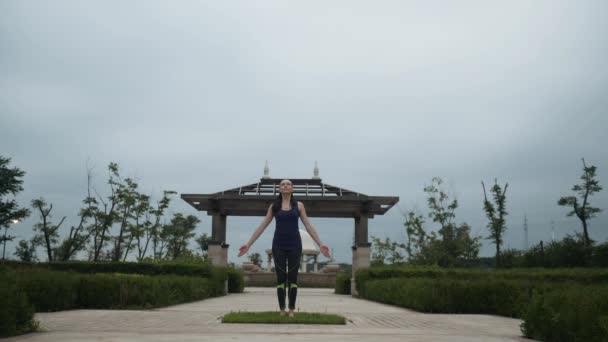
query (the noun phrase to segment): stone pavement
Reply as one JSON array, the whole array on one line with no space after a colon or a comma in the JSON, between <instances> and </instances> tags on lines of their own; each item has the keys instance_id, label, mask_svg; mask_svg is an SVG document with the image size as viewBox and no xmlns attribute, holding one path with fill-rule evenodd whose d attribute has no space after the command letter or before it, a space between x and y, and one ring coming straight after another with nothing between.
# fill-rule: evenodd
<instances>
[{"instance_id":1,"label":"stone pavement","mask_svg":"<svg viewBox=\"0 0 608 342\"><path fill-rule=\"evenodd\" d=\"M35 318L41 322L42 331L3 340L8 341L48 341L52 342L91 341L245 341L253 342L260 341L374 341L442 341L465 342L532 341L521 337L519 326L520 320L495 316L483 315L425 314L392 306L354 298L349 295L333 295L333 289L299 289L297 305L301 311L336 313L347 317L348 324L341 326L285 324L221 324L220 319L223 314L232 311L265 311L278 310L276 303L276 291L272 288L246 288L244 293L152 310L73 310L51 313L37 313Z\"/></svg>"}]
</instances>

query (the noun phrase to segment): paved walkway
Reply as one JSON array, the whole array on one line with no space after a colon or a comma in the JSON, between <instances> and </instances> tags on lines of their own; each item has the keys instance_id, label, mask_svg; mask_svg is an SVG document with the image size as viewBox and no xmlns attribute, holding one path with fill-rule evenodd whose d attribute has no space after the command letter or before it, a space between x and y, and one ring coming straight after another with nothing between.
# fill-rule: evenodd
<instances>
[{"instance_id":1,"label":"paved walkway","mask_svg":"<svg viewBox=\"0 0 608 342\"><path fill-rule=\"evenodd\" d=\"M365 300L353 298L349 295L334 295L332 289L299 289L298 300L299 311L336 313L347 317L348 323L342 326L285 324L221 324L220 319L223 314L232 311L266 311L277 310L275 289L269 288L246 288L244 293L237 294L159 309L143 311L125 310L73 310L51 313L41 313L35 314L44 331L11 338L4 341L60 341L64 342L79 341L190 341L285 341L375 341L436 341L467 342L532 341L521 337L519 326L521 320L485 315L467 315L425 314Z\"/></svg>"}]
</instances>

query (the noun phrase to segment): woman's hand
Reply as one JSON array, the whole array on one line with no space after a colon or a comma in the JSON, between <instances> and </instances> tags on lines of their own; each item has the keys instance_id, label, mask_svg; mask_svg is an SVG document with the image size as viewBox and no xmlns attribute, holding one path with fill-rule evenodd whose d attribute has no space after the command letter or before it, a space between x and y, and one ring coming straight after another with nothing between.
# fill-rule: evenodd
<instances>
[{"instance_id":1,"label":"woman's hand","mask_svg":"<svg viewBox=\"0 0 608 342\"><path fill-rule=\"evenodd\" d=\"M240 247L238 257L240 257L245 254L246 254L250 247L248 244L246 244Z\"/></svg>"},{"instance_id":2,"label":"woman's hand","mask_svg":"<svg viewBox=\"0 0 608 342\"><path fill-rule=\"evenodd\" d=\"M330 251L328 246L324 244L321 244L320 247L320 249L322 253L325 257L330 257Z\"/></svg>"}]
</instances>

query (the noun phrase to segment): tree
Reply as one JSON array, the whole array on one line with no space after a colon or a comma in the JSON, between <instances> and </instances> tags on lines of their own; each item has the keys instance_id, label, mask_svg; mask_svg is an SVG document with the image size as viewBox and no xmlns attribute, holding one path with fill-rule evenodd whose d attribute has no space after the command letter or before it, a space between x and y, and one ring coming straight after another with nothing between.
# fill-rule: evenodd
<instances>
[{"instance_id":1,"label":"tree","mask_svg":"<svg viewBox=\"0 0 608 342\"><path fill-rule=\"evenodd\" d=\"M117 182L117 191L116 191L118 199L117 204L117 212L120 216L116 218L120 221L119 234L114 239L113 261L120 261L123 249L130 250L130 241L127 245L125 240L128 239L127 233L129 225L129 220L132 216L132 212L140 195L137 191L138 185L132 178L126 178L123 183L121 180Z\"/></svg>"},{"instance_id":2,"label":"tree","mask_svg":"<svg viewBox=\"0 0 608 342\"><path fill-rule=\"evenodd\" d=\"M128 224L127 234L128 238L123 258L123 261L125 261L131 249L134 245L134 239L140 242L145 233L145 229L151 224L147 215L150 209L149 196L138 193L135 197L135 202L129 219L134 220Z\"/></svg>"},{"instance_id":3,"label":"tree","mask_svg":"<svg viewBox=\"0 0 608 342\"><path fill-rule=\"evenodd\" d=\"M249 259L253 264L258 266L261 267L262 265L262 258L260 254L256 252L249 255Z\"/></svg>"},{"instance_id":4,"label":"tree","mask_svg":"<svg viewBox=\"0 0 608 342\"><path fill-rule=\"evenodd\" d=\"M408 254L408 259L412 260L414 256L419 254L426 246L427 237L423 226L425 221L424 220L423 215L418 213L414 211L410 211L405 214L405 220L404 225L406 228L407 243L405 246L406 253Z\"/></svg>"},{"instance_id":5,"label":"tree","mask_svg":"<svg viewBox=\"0 0 608 342\"><path fill-rule=\"evenodd\" d=\"M145 243L142 248L142 241L138 238L138 243L139 259L141 260L145 255L150 241L152 241L152 247L153 259L155 260L160 258L162 254L162 250L159 252L158 250L161 244L161 234L163 230L163 224L161 224L161 219L164 215L165 210L168 208L171 200L170 196L177 193L174 191L170 191L164 190L162 199L158 201L156 208L150 207L149 211L146 215L146 221L145 225L146 239Z\"/></svg>"},{"instance_id":6,"label":"tree","mask_svg":"<svg viewBox=\"0 0 608 342\"><path fill-rule=\"evenodd\" d=\"M491 239L496 246L496 250L495 263L496 267L499 267L500 261L500 248L503 242L502 238L506 228L505 216L507 215L506 208L506 192L508 187L508 183L505 184L504 189L499 186L495 178L495 183L490 190L493 196L494 203L490 202L487 197L485 185L482 180L481 182L484 193L484 209L489 220L488 227L490 230L490 235L487 239Z\"/></svg>"},{"instance_id":7,"label":"tree","mask_svg":"<svg viewBox=\"0 0 608 342\"><path fill-rule=\"evenodd\" d=\"M198 244L200 248L203 255L206 255L208 250L209 242L211 241L211 237L206 233L203 233L195 240Z\"/></svg>"},{"instance_id":8,"label":"tree","mask_svg":"<svg viewBox=\"0 0 608 342\"><path fill-rule=\"evenodd\" d=\"M67 238L65 238L57 249L57 255L56 260L67 261L74 257L78 251L86 249L86 245L91 235L91 229L87 229L86 225L90 220L95 218L96 213L92 207L94 199L91 196L91 191L92 169L87 167L87 196L83 201L84 207L80 209L78 216L80 216L80 220L78 226L71 226L69 234Z\"/></svg>"},{"instance_id":9,"label":"tree","mask_svg":"<svg viewBox=\"0 0 608 342\"><path fill-rule=\"evenodd\" d=\"M88 205L88 209L93 219L92 223L88 228L93 241L92 249L90 258L94 261L102 260L107 258L108 253L102 256L102 249L108 242L110 238L110 231L112 226L119 218L116 212L117 206L120 200L117 190L120 185L120 177L118 164L111 162L108 167L109 175L108 183L110 187L111 192L107 202L98 193L96 198L90 195L85 200ZM99 202L103 205L103 209L100 208Z\"/></svg>"},{"instance_id":10,"label":"tree","mask_svg":"<svg viewBox=\"0 0 608 342\"><path fill-rule=\"evenodd\" d=\"M464 222L459 225L455 223L455 211L458 207L458 201L455 199L451 201L448 194L442 187L443 181L438 177L433 177L430 185L425 187L424 190L428 196L428 205L430 210L428 215L434 222L439 223L440 227L438 233L441 239L436 239L431 236L426 248L431 254L435 254L434 259L436 258L435 262L442 266L454 266L458 264L460 259L470 260L476 258L478 254L480 246L479 237L472 238L470 235L470 226Z\"/></svg>"},{"instance_id":11,"label":"tree","mask_svg":"<svg viewBox=\"0 0 608 342\"><path fill-rule=\"evenodd\" d=\"M51 221L51 212L53 208L52 204L48 205L42 197L31 201L32 207L40 213L40 218L41 222L37 223L34 227L35 235L32 241L37 245L41 245L46 249L49 263L53 261L57 242L59 237L58 230L66 218L64 215L59 224L53 225Z\"/></svg>"},{"instance_id":12,"label":"tree","mask_svg":"<svg viewBox=\"0 0 608 342\"><path fill-rule=\"evenodd\" d=\"M169 224L165 226L167 253L167 257L174 259L179 258L186 250L190 238L196 235L194 232L197 224L201 221L196 217L191 214L185 217L180 213L176 213Z\"/></svg>"},{"instance_id":13,"label":"tree","mask_svg":"<svg viewBox=\"0 0 608 342\"><path fill-rule=\"evenodd\" d=\"M601 212L601 209L592 207L589 201L589 197L595 193L601 191L602 187L599 185L599 181L595 179L596 173L596 167L592 165L591 166L587 166L583 157L582 161L583 165L583 173L581 177L582 183L573 186L572 191L576 192L580 197L580 199L575 196L571 196L561 197L558 201L558 205L563 206L572 207L572 210L566 216L572 216L576 215L582 223L584 242L588 249L591 245L591 241L588 232L588 220L596 216L597 213Z\"/></svg>"},{"instance_id":14,"label":"tree","mask_svg":"<svg viewBox=\"0 0 608 342\"><path fill-rule=\"evenodd\" d=\"M430 185L425 187L424 191L428 196L427 201L429 209L428 217L439 224L439 230L427 232L424 226L425 222L422 215L414 211L406 212L404 224L408 241L404 247L410 256L410 262L417 264L437 264L441 266L457 266L467 261L477 258L480 247L480 237L471 237L469 225L465 223L457 224L455 220L455 210L459 207L456 199L450 201L450 196L442 187L443 182L441 178L434 176Z\"/></svg>"},{"instance_id":15,"label":"tree","mask_svg":"<svg viewBox=\"0 0 608 342\"><path fill-rule=\"evenodd\" d=\"M36 250L35 243L24 240L20 240L13 255L17 256L21 261L30 262L37 261Z\"/></svg>"},{"instance_id":16,"label":"tree","mask_svg":"<svg viewBox=\"0 0 608 342\"><path fill-rule=\"evenodd\" d=\"M372 236L372 242L373 250L371 263L375 265L379 265L400 263L405 261L405 257L400 249L406 250L406 245L391 241L388 237L383 241L376 237Z\"/></svg>"},{"instance_id":17,"label":"tree","mask_svg":"<svg viewBox=\"0 0 608 342\"><path fill-rule=\"evenodd\" d=\"M17 168L9 168L9 164L11 159L0 156L0 228L4 228L4 234L0 237L0 241L3 245L2 259L5 259L5 255L6 243L13 240L16 237L8 235L8 231L11 227L11 225L21 221L30 215L29 209L25 208L20 208L15 199L3 199L6 195L10 194L14 196L23 190L23 178L25 172Z\"/></svg>"}]
</instances>

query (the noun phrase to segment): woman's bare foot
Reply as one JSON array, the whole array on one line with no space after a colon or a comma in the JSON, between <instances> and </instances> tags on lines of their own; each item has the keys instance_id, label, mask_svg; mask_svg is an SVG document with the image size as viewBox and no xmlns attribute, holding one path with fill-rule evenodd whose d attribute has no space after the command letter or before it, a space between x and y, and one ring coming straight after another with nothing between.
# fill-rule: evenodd
<instances>
[{"instance_id":1,"label":"woman's bare foot","mask_svg":"<svg viewBox=\"0 0 608 342\"><path fill-rule=\"evenodd\" d=\"M280 316L285 316L286 314L287 313L283 310L280 311Z\"/></svg>"},{"instance_id":2,"label":"woman's bare foot","mask_svg":"<svg viewBox=\"0 0 608 342\"><path fill-rule=\"evenodd\" d=\"M292 318L294 317L294 313L293 310L290 310L289 313L289 317Z\"/></svg>"}]
</instances>

